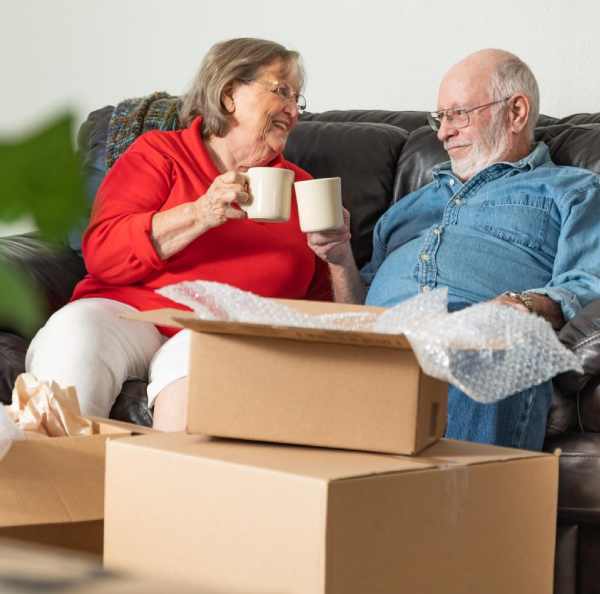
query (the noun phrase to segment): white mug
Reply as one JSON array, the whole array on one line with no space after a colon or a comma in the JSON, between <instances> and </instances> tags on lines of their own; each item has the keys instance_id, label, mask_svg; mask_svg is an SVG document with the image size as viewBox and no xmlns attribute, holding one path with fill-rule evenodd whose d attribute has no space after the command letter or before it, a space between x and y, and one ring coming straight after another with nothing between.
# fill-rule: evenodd
<instances>
[{"instance_id":1,"label":"white mug","mask_svg":"<svg viewBox=\"0 0 600 594\"><path fill-rule=\"evenodd\" d=\"M271 167L253 167L248 169L247 175L249 180L250 202L239 206L247 212L248 218L261 221L282 222L289 220L291 208L291 191L295 176L294 172L287 169Z\"/></svg>"},{"instance_id":2,"label":"white mug","mask_svg":"<svg viewBox=\"0 0 600 594\"><path fill-rule=\"evenodd\" d=\"M338 229L344 226L341 186L341 177L333 177L296 182L294 185L298 207L300 227L303 232L314 232Z\"/></svg>"}]
</instances>

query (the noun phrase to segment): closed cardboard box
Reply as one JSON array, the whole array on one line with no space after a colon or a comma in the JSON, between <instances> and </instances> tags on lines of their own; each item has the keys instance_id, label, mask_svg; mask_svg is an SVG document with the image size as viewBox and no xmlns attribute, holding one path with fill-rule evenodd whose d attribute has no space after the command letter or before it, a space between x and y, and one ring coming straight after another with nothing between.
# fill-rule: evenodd
<instances>
[{"instance_id":1,"label":"closed cardboard box","mask_svg":"<svg viewBox=\"0 0 600 594\"><path fill-rule=\"evenodd\" d=\"M108 443L105 526L105 565L110 568L131 570L195 583L200 587L230 593L343 594L460 594L548 594L552 593L558 463L556 456L454 441L442 440L417 456L406 457L206 438L187 434L157 434L133 439L114 440Z\"/></svg>"},{"instance_id":2,"label":"closed cardboard box","mask_svg":"<svg viewBox=\"0 0 600 594\"><path fill-rule=\"evenodd\" d=\"M192 330L189 383L188 432L244 439L321 446L399 454L413 454L440 439L444 432L447 413L447 384L424 374L405 337L365 332L319 330L245 323L202 321L189 314L171 309L134 314L130 317L165 325L179 325ZM381 312L381 308L303 301L281 301L306 313Z\"/></svg>"},{"instance_id":3,"label":"closed cardboard box","mask_svg":"<svg viewBox=\"0 0 600 594\"><path fill-rule=\"evenodd\" d=\"M108 438L130 436L138 432L149 432L144 428L131 424L94 418L94 435L83 437L69 437L35 438L14 442L7 454L0 462L0 537L7 537L94 553L102 555L104 500L105 444Z\"/></svg>"}]
</instances>

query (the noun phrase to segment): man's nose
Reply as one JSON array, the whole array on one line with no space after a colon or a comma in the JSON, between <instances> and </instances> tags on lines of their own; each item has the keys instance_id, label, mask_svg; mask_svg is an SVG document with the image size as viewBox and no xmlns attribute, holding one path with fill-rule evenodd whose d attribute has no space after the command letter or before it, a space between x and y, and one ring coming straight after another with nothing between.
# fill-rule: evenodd
<instances>
[{"instance_id":1,"label":"man's nose","mask_svg":"<svg viewBox=\"0 0 600 594\"><path fill-rule=\"evenodd\" d=\"M458 133L458 129L451 123L449 123L447 118L443 118L441 122L437 134L437 138L441 141L439 142L444 142L448 139L454 136Z\"/></svg>"}]
</instances>

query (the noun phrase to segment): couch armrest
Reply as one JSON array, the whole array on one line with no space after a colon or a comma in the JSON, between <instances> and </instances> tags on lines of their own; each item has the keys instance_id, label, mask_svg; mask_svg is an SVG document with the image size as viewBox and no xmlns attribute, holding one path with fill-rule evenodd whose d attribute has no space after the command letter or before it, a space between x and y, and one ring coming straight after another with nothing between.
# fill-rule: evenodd
<instances>
[{"instance_id":1,"label":"couch armrest","mask_svg":"<svg viewBox=\"0 0 600 594\"><path fill-rule=\"evenodd\" d=\"M576 317L571 320L560 330L559 337L561 342L580 357L584 370L582 374L572 371L567 372L555 378L555 385L559 388L563 395L577 396L593 376L600 375L600 299L587 305Z\"/></svg>"},{"instance_id":2,"label":"couch armrest","mask_svg":"<svg viewBox=\"0 0 600 594\"><path fill-rule=\"evenodd\" d=\"M72 250L68 248L54 245L42 240L34 234L25 234L5 237L0 237L0 259L22 272L32 281L34 289L39 291L47 308L47 314L51 314L68 302L75 285L85 274L85 268L82 258ZM13 331L10 320L0 320L0 329L8 331Z\"/></svg>"}]
</instances>

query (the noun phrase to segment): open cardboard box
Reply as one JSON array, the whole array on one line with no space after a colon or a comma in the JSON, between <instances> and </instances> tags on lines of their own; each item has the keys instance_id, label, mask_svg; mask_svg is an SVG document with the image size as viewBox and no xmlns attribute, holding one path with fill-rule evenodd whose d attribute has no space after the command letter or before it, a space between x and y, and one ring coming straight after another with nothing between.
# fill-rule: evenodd
<instances>
[{"instance_id":1,"label":"open cardboard box","mask_svg":"<svg viewBox=\"0 0 600 594\"><path fill-rule=\"evenodd\" d=\"M78 437L44 437L15 441L6 455L0 462L0 536L94 553L102 555L104 504L105 445L108 439L124 437L151 432L148 428L112 420L92 417L95 435Z\"/></svg>"},{"instance_id":2,"label":"open cardboard box","mask_svg":"<svg viewBox=\"0 0 600 594\"><path fill-rule=\"evenodd\" d=\"M552 593L558 478L558 456L443 439L418 455L409 457L209 438L197 435L159 434L112 441L107 446L105 538L105 566L194 582L200 587L233 594L284 592L288 594L548 594Z\"/></svg>"},{"instance_id":3,"label":"open cardboard box","mask_svg":"<svg viewBox=\"0 0 600 594\"><path fill-rule=\"evenodd\" d=\"M447 384L424 374L405 336L360 332L306 329L270 325L199 320L193 313L172 309L127 314L128 318L151 322L161 326L176 326L190 329L192 333L187 432L245 439L311 445L399 454L414 454L441 438L445 427L447 412ZM307 301L278 300L305 313L382 312L381 308Z\"/></svg>"}]
</instances>

